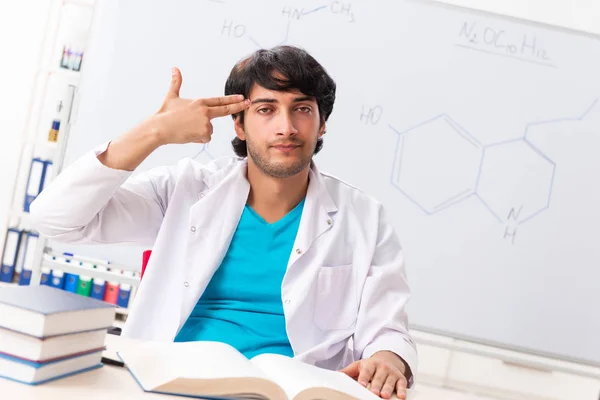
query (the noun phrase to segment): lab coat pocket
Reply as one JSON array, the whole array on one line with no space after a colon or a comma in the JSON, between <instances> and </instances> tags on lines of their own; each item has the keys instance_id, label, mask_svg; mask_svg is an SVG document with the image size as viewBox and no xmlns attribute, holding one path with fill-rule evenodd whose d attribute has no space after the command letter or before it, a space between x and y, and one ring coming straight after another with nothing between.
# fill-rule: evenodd
<instances>
[{"instance_id":1,"label":"lab coat pocket","mask_svg":"<svg viewBox=\"0 0 600 400\"><path fill-rule=\"evenodd\" d=\"M314 307L314 321L317 326L323 330L342 329L348 329L355 323L357 318L358 306L356 298L356 293L353 270L352 264L340 266L324 266L320 267L316 280L316 287Z\"/></svg>"}]
</instances>

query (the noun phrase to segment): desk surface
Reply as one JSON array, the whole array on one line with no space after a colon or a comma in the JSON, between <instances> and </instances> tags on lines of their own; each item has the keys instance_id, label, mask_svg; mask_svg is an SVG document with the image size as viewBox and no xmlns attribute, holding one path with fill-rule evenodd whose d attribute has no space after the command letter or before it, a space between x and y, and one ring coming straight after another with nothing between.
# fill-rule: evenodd
<instances>
[{"instance_id":1,"label":"desk surface","mask_svg":"<svg viewBox=\"0 0 600 400\"><path fill-rule=\"evenodd\" d=\"M106 365L101 368L36 386L27 385L0 378L0 398L25 400L34 399L54 400L77 399L119 400L123 399L132 400L142 399L147 400L155 399L160 400L176 399L181 400L183 397L148 393L144 392L136 382L126 368ZM115 352L125 347L130 340L112 335L107 335L105 355L116 359Z\"/></svg>"},{"instance_id":2,"label":"desk surface","mask_svg":"<svg viewBox=\"0 0 600 400\"><path fill-rule=\"evenodd\" d=\"M89 400L119 400L123 399L132 400L170 400L180 400L185 397L150 393L144 392L140 387L126 368L106 365L100 368L36 386L28 385L0 378L0 393L2 399L37 400L41 399L46 400L84 399ZM106 334L106 350L103 355L113 359L119 359L116 352L127 347L128 344L136 342L134 340ZM415 392L411 390L409 396L411 400L422 400Z\"/></svg>"}]
</instances>

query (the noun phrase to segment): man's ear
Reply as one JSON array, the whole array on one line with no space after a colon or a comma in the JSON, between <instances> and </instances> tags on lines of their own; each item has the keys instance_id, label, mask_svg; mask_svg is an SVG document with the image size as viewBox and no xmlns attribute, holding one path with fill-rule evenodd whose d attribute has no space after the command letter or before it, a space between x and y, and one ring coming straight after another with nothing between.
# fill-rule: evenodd
<instances>
[{"instance_id":1,"label":"man's ear","mask_svg":"<svg viewBox=\"0 0 600 400\"><path fill-rule=\"evenodd\" d=\"M243 126L241 122L241 117L239 114L235 117L234 122L234 126L236 134L237 137L241 140L246 140L245 133Z\"/></svg>"},{"instance_id":2,"label":"man's ear","mask_svg":"<svg viewBox=\"0 0 600 400\"><path fill-rule=\"evenodd\" d=\"M321 138L326 132L326 122L323 120L322 119L321 125L319 129L319 136L317 137Z\"/></svg>"}]
</instances>

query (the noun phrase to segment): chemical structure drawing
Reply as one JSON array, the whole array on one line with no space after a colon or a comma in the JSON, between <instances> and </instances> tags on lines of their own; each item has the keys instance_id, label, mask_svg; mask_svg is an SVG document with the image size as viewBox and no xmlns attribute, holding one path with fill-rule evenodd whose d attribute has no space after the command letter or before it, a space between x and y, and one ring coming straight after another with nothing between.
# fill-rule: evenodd
<instances>
[{"instance_id":1,"label":"chemical structure drawing","mask_svg":"<svg viewBox=\"0 0 600 400\"><path fill-rule=\"evenodd\" d=\"M555 178L556 163L528 138L531 128L543 125L582 121L598 104L597 98L582 114L572 117L533 122L526 125L523 136L512 139L484 145L449 116L444 114L432 118L404 131L399 131L391 125L387 126L397 134L397 142L390 183L409 200L428 215L432 215L472 197L477 198L498 222L507 225L504 238L511 237L513 242L517 227L528 222L550 207ZM367 124L376 124L381 116L381 106L372 108L366 113L364 105L360 120Z\"/></svg>"},{"instance_id":2,"label":"chemical structure drawing","mask_svg":"<svg viewBox=\"0 0 600 400\"><path fill-rule=\"evenodd\" d=\"M477 170L481 163L483 155L483 147L477 140L446 115L440 115L399 134L395 155L394 166L391 179L391 184L428 215L434 214L474 194L477 181Z\"/></svg>"},{"instance_id":3,"label":"chemical structure drawing","mask_svg":"<svg viewBox=\"0 0 600 400\"><path fill-rule=\"evenodd\" d=\"M311 15L320 12L327 12L334 16L343 18L348 22L353 24L356 20L353 12L351 3L336 0L324 5L309 9L285 6L282 8L280 16L287 21L284 34L283 39L271 45L282 45L288 43L289 39L290 29L293 23L304 19ZM248 33L249 30L246 24L230 19L225 19L220 31L220 35L229 37L235 39L248 38L258 49L270 46L264 46L263 43ZM206 0L223 4L225 1L214 0Z\"/></svg>"}]
</instances>

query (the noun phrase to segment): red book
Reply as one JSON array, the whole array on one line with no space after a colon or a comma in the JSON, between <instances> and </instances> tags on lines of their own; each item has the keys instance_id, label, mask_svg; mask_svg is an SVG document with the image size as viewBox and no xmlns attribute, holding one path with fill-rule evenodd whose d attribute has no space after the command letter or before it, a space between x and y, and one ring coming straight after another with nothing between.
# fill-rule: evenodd
<instances>
[{"instance_id":1,"label":"red book","mask_svg":"<svg viewBox=\"0 0 600 400\"><path fill-rule=\"evenodd\" d=\"M142 266L140 280L142 279L147 265L149 261L151 253L151 250L147 250L143 252L142 259Z\"/></svg>"},{"instance_id":2,"label":"red book","mask_svg":"<svg viewBox=\"0 0 600 400\"><path fill-rule=\"evenodd\" d=\"M112 304L117 304L119 292L119 285L118 283L110 282L106 282L106 287L104 297L104 301L109 303Z\"/></svg>"}]
</instances>

